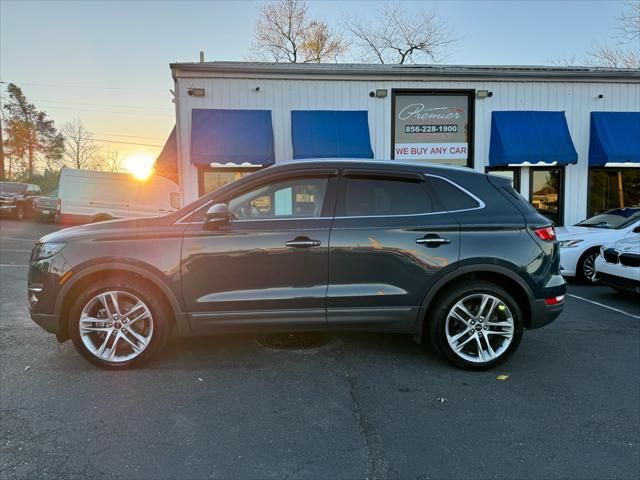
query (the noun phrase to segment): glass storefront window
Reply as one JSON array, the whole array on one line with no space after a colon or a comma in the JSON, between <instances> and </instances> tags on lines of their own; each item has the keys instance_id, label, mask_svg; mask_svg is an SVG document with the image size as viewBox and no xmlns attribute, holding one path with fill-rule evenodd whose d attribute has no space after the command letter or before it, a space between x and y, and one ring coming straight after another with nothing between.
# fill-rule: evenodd
<instances>
[{"instance_id":1,"label":"glass storefront window","mask_svg":"<svg viewBox=\"0 0 640 480\"><path fill-rule=\"evenodd\" d=\"M590 169L589 174L589 196L588 217L613 208L630 207L640 207L640 168L600 168L598 169Z\"/></svg>"},{"instance_id":2,"label":"glass storefront window","mask_svg":"<svg viewBox=\"0 0 640 480\"><path fill-rule=\"evenodd\" d=\"M199 196L202 196L215 190L227 184L237 180L253 172L258 170L258 168L218 169L201 169L199 171Z\"/></svg>"},{"instance_id":3,"label":"glass storefront window","mask_svg":"<svg viewBox=\"0 0 640 480\"><path fill-rule=\"evenodd\" d=\"M486 173L506 178L510 180L512 186L516 191L520 192L520 168L493 168L489 169L488 168Z\"/></svg>"},{"instance_id":4,"label":"glass storefront window","mask_svg":"<svg viewBox=\"0 0 640 480\"><path fill-rule=\"evenodd\" d=\"M475 91L423 90L401 90L393 89L392 96L392 158L399 160L421 161L466 166L473 166L473 126Z\"/></svg>"},{"instance_id":5,"label":"glass storefront window","mask_svg":"<svg viewBox=\"0 0 640 480\"><path fill-rule=\"evenodd\" d=\"M529 201L539 213L545 216L556 225L562 225L562 181L563 173L561 168L530 169L530 186Z\"/></svg>"}]
</instances>

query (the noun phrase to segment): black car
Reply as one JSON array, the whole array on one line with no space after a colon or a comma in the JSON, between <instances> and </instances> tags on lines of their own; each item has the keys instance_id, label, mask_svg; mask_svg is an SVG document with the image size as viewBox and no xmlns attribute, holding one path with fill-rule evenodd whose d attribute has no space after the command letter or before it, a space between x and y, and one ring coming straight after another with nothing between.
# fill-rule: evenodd
<instances>
[{"instance_id":1,"label":"black car","mask_svg":"<svg viewBox=\"0 0 640 480\"><path fill-rule=\"evenodd\" d=\"M31 184L15 182L6 182L4 181L0 183L0 214L7 214L12 216L18 220L22 220L27 217L33 215L34 211L34 202L42 194L39 186Z\"/></svg>"},{"instance_id":2,"label":"black car","mask_svg":"<svg viewBox=\"0 0 640 480\"><path fill-rule=\"evenodd\" d=\"M281 163L229 184L166 217L120 220L66 229L41 238L33 249L29 272L28 295L31 318L63 342L71 338L77 350L88 360L102 367L123 368L144 362L163 349L164 342L174 329L182 336L238 332L361 330L412 334L419 342L427 339L439 353L458 366L473 369L489 368L507 359L519 346L524 329L541 327L555 319L562 311L566 284L559 272L559 254L553 226L512 189L508 180L462 168L393 162L312 160Z\"/></svg>"},{"instance_id":3,"label":"black car","mask_svg":"<svg viewBox=\"0 0 640 480\"><path fill-rule=\"evenodd\" d=\"M37 198L34 203L34 210L36 218L41 221L55 221L59 214L58 190L55 190L46 196L42 196Z\"/></svg>"}]
</instances>

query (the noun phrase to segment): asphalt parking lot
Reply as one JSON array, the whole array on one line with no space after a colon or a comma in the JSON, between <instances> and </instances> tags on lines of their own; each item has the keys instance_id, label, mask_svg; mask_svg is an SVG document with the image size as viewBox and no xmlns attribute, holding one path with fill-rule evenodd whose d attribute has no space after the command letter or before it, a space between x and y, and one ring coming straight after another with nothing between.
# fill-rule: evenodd
<instances>
[{"instance_id":1,"label":"asphalt parking lot","mask_svg":"<svg viewBox=\"0 0 640 480\"><path fill-rule=\"evenodd\" d=\"M61 344L28 319L25 294L28 255L33 241L56 227L50 225L0 219L0 478L131 479L385 478L442 479L475 478L637 478L640 467L640 303L605 287L570 285L564 314L544 329L526 332L520 350L508 363L491 372L471 373L455 369L405 336L365 334L334 335L326 346L301 350L268 349L251 336L224 336L177 340L164 355L144 369L121 372L100 371L82 360L69 343Z\"/></svg>"}]
</instances>

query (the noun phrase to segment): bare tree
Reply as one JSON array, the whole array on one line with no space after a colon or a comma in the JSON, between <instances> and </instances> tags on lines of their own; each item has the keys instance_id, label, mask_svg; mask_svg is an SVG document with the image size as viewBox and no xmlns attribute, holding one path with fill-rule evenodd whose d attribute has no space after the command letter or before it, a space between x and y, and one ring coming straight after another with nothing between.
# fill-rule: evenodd
<instances>
[{"instance_id":1,"label":"bare tree","mask_svg":"<svg viewBox=\"0 0 640 480\"><path fill-rule=\"evenodd\" d=\"M586 63L589 65L611 68L625 68L640 69L640 50L622 47L602 46L598 46L587 51Z\"/></svg>"},{"instance_id":2,"label":"bare tree","mask_svg":"<svg viewBox=\"0 0 640 480\"><path fill-rule=\"evenodd\" d=\"M300 48L300 50L306 63L321 63L328 60L334 61L347 52L349 46L348 42L343 38L342 34L331 31L326 23L314 20L309 23L305 30Z\"/></svg>"},{"instance_id":3,"label":"bare tree","mask_svg":"<svg viewBox=\"0 0 640 480\"><path fill-rule=\"evenodd\" d=\"M90 169L95 166L99 148L93 141L92 135L83 125L79 119L76 119L64 125L61 131L64 137L65 149L64 155L65 159L65 164L70 167L78 169Z\"/></svg>"},{"instance_id":4,"label":"bare tree","mask_svg":"<svg viewBox=\"0 0 640 480\"><path fill-rule=\"evenodd\" d=\"M639 41L640 43L640 1L636 0L626 1L625 4L627 8L625 11L618 19L620 26L619 38L622 43L628 43L635 42L636 49L640 49Z\"/></svg>"},{"instance_id":5,"label":"bare tree","mask_svg":"<svg viewBox=\"0 0 640 480\"><path fill-rule=\"evenodd\" d=\"M255 28L255 37L251 47L253 55L258 60L295 63L319 63L329 61L334 61L347 50L348 44L339 33L332 32L326 23L318 20L308 20L308 4L303 0L277 0L265 4L261 10Z\"/></svg>"},{"instance_id":6,"label":"bare tree","mask_svg":"<svg viewBox=\"0 0 640 480\"><path fill-rule=\"evenodd\" d=\"M606 45L593 47L586 52L586 60L589 65L606 67L611 68L627 68L640 69L640 1L635 1L625 2L626 8L624 13L618 17L619 25L618 44L615 46Z\"/></svg>"},{"instance_id":7,"label":"bare tree","mask_svg":"<svg viewBox=\"0 0 640 480\"><path fill-rule=\"evenodd\" d=\"M119 154L121 153L117 150L112 150L108 149L106 154L100 160L100 169L103 170L113 172L120 172L124 171L124 157Z\"/></svg>"},{"instance_id":8,"label":"bare tree","mask_svg":"<svg viewBox=\"0 0 640 480\"><path fill-rule=\"evenodd\" d=\"M360 48L361 56L364 61L372 61L384 64L388 63L403 64L423 61L442 62L446 57L447 49L459 39L447 28L445 23L435 13L424 11L407 13L399 4L388 5L376 16L376 20L372 21L358 17L347 18L344 23L345 28L353 38L356 45Z\"/></svg>"}]
</instances>

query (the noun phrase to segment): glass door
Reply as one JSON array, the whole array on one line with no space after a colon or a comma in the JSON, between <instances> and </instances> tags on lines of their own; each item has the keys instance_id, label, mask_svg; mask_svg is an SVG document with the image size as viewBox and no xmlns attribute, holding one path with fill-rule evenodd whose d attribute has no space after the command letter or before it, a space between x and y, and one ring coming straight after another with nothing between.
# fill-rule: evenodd
<instances>
[{"instance_id":1,"label":"glass door","mask_svg":"<svg viewBox=\"0 0 640 480\"><path fill-rule=\"evenodd\" d=\"M529 201L539 213L551 220L557 226L563 225L563 186L564 174L562 166L554 168L530 168L530 178Z\"/></svg>"}]
</instances>

